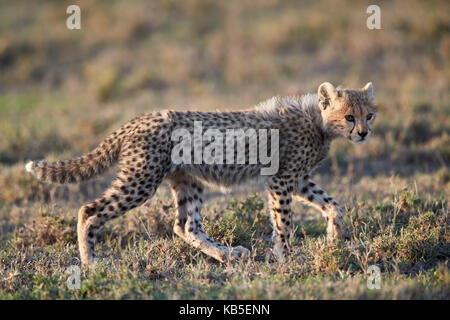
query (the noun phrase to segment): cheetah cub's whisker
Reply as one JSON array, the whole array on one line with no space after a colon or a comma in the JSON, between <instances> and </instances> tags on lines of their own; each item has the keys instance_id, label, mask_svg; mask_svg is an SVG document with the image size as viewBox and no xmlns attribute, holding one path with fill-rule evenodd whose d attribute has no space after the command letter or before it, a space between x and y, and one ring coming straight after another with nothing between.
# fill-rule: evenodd
<instances>
[{"instance_id":1,"label":"cheetah cub's whisker","mask_svg":"<svg viewBox=\"0 0 450 320\"><path fill-rule=\"evenodd\" d=\"M200 214L203 202L203 185L208 184L230 187L256 178L267 187L269 193L270 215L273 228L274 252L281 261L289 251L291 228L291 206L293 196L318 209L327 220L327 239L335 242L342 234L342 224L343 212L336 201L310 179L310 173L328 156L331 140L342 136L357 144L365 143L371 136L371 126L375 118L377 109L373 102L374 91L371 83L360 89L340 89L327 82L319 86L318 93L292 97L274 97L250 109L236 112L194 112L170 111L150 113L134 119L114 132L92 151L75 159L55 162L39 161L28 162L25 169L43 181L61 183L72 183L84 181L102 173L114 163L118 161L118 173L111 185L99 198L85 205L79 210L77 232L82 265L88 266L96 262L94 248L98 231L107 221L120 216L151 198L163 180L169 181L178 208L173 232L206 254L222 262L232 259L249 257L249 250L241 246L230 248L216 241L206 234ZM197 143L194 123L202 123L201 132L203 138L199 147L210 150L213 160L216 155L231 161L186 162L173 161L172 152L181 141L173 138L173 133L183 131L181 139L190 144ZM208 130L223 134L228 130L243 130L243 139L237 149L221 143L212 148L213 137L207 134ZM276 156L276 172L264 175L262 169L267 168L267 163L253 161L255 153L263 149L267 151L264 155ZM277 132L276 143L273 138L261 139L252 132ZM195 160L198 150L182 148L182 152L189 152L188 157Z\"/></svg>"}]
</instances>

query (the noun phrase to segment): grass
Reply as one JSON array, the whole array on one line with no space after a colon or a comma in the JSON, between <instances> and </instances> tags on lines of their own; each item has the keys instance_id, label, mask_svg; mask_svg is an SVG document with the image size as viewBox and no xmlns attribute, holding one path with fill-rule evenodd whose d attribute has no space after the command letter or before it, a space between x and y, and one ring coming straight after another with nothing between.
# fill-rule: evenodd
<instances>
[{"instance_id":1,"label":"grass","mask_svg":"<svg viewBox=\"0 0 450 320\"><path fill-rule=\"evenodd\" d=\"M83 28L78 32L65 29L66 5L56 1L18 2L0 4L0 299L436 299L450 299L449 257L450 133L449 47L448 1L391 1L381 3L383 30L368 30L365 26L367 3L336 6L331 0L310 2L261 0L220 2L211 0L149 1L80 2ZM79 264L76 240L76 217L79 207L99 195L111 181L112 173L85 184L64 186L43 184L24 172L24 164L31 159L59 159L77 156L93 148L109 133L125 122L142 113L169 108L210 111L248 107L274 95L313 93L324 80L352 88L373 81L379 112L369 144L357 148L342 139L332 145L329 159L318 170L314 179L344 206L346 239L337 246L327 245L324 239L326 224L318 213L295 202L293 250L288 262L280 264L274 261L269 241L271 232L265 194L251 185L234 194L210 194L202 213L207 231L221 242L251 248L252 256L247 262L219 264L186 244L173 234L174 206L167 187L163 186L150 202L105 226L97 249L104 260L94 272L82 271L81 290L70 290L66 284L69 266ZM367 269L372 265L380 267L382 286L380 290L369 290Z\"/></svg>"},{"instance_id":2,"label":"grass","mask_svg":"<svg viewBox=\"0 0 450 320\"><path fill-rule=\"evenodd\" d=\"M78 187L72 185L66 194L50 191L55 197L45 203L33 202L19 206L11 204L3 207L0 213L2 235L0 261L4 267L1 272L0 298L7 299L217 299L449 299L450 277L448 271L448 258L450 254L450 235L448 202L443 191L433 194L433 188L439 188L437 176L430 182L427 175L417 176L416 185L422 185L416 190L408 179L396 177L378 177L377 180L392 179L392 185L379 192L377 182L358 181L352 186L356 189L367 191L370 197L345 201L346 215L344 222L347 234L345 240L337 246L328 245L325 240L325 223L318 215L298 204L294 204L294 225L297 230L293 242L293 251L286 264L274 261L269 240L270 226L263 194L257 193L236 198L230 195L223 199L211 198L206 204L203 213L207 232L224 244L245 246L253 250L249 261L220 264L189 246L173 234L174 209L168 190L162 186L155 199L105 227L100 238L101 244L97 245L102 261L93 272L82 271L81 290L70 290L66 284L69 265L79 265L76 237L76 225L77 201L65 198ZM367 269L371 264L380 267L382 286L381 290L370 290L367 286ZM331 182L328 189L337 193L344 191L339 182Z\"/></svg>"}]
</instances>

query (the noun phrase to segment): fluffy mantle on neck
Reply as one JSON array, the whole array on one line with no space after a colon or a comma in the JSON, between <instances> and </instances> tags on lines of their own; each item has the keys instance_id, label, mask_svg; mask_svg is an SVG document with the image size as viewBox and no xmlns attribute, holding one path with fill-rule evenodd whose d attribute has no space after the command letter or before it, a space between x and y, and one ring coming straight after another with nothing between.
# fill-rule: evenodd
<instances>
[{"instance_id":1,"label":"fluffy mantle on neck","mask_svg":"<svg viewBox=\"0 0 450 320\"><path fill-rule=\"evenodd\" d=\"M257 113L258 113L268 120L283 117L294 118L298 117L310 120L326 137L334 138L327 125L323 120L321 110L319 106L318 95L316 94L307 94L300 96L284 96L286 97L276 96L271 98L256 105L252 110Z\"/></svg>"}]
</instances>

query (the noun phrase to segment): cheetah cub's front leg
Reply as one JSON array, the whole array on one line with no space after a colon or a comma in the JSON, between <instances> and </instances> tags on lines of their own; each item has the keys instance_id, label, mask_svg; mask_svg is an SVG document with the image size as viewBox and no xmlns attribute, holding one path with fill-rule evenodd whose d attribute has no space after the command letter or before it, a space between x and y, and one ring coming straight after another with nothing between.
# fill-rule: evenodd
<instances>
[{"instance_id":1,"label":"cheetah cub's front leg","mask_svg":"<svg viewBox=\"0 0 450 320\"><path fill-rule=\"evenodd\" d=\"M293 186L283 179L273 178L269 186L269 196L270 216L273 228L272 240L274 244L273 249L276 257L278 261L283 262L285 257L289 254L290 250L291 228L291 207Z\"/></svg>"},{"instance_id":2,"label":"cheetah cub's front leg","mask_svg":"<svg viewBox=\"0 0 450 320\"><path fill-rule=\"evenodd\" d=\"M200 183L196 181L193 182L191 177L179 176L170 178L172 193L177 203L178 209L174 226L174 233L193 246L199 249L204 253L212 257L221 262L225 262L230 259L248 258L250 251L242 246L229 248L221 244L206 234L200 215L202 207L203 201L202 197L203 189Z\"/></svg>"},{"instance_id":3,"label":"cheetah cub's front leg","mask_svg":"<svg viewBox=\"0 0 450 320\"><path fill-rule=\"evenodd\" d=\"M312 206L319 210L326 219L327 221L327 240L330 242L334 242L342 237L343 227L342 221L343 217L343 212L335 199L331 197L316 184L310 180L308 174L299 182L295 190L294 195L301 201L308 205Z\"/></svg>"}]
</instances>

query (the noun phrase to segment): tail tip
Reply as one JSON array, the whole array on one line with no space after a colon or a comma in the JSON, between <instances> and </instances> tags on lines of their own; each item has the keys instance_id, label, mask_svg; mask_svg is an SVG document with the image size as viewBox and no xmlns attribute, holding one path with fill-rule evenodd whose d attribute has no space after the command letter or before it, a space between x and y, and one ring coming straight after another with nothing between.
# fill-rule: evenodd
<instances>
[{"instance_id":1,"label":"tail tip","mask_svg":"<svg viewBox=\"0 0 450 320\"><path fill-rule=\"evenodd\" d=\"M33 161L31 161L27 163L25 167L26 171L31 172L29 173L33 173L33 167L32 169L33 165Z\"/></svg>"}]
</instances>

